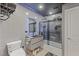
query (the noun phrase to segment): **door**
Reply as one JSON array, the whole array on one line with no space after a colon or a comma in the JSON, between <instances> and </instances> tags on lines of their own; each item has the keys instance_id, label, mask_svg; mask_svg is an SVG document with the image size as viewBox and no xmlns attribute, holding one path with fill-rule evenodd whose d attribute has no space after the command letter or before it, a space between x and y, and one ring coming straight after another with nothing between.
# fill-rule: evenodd
<instances>
[{"instance_id":1,"label":"door","mask_svg":"<svg viewBox=\"0 0 79 59\"><path fill-rule=\"evenodd\" d=\"M39 24L40 25L39 28L39 32L42 36L43 34L43 38L46 44L49 44L49 22L48 21L44 21Z\"/></svg>"},{"instance_id":2,"label":"door","mask_svg":"<svg viewBox=\"0 0 79 59\"><path fill-rule=\"evenodd\" d=\"M69 9L65 10L65 21L64 19L65 23L65 34L64 39L65 37L64 42L64 54L68 56L79 56L79 6Z\"/></svg>"}]
</instances>

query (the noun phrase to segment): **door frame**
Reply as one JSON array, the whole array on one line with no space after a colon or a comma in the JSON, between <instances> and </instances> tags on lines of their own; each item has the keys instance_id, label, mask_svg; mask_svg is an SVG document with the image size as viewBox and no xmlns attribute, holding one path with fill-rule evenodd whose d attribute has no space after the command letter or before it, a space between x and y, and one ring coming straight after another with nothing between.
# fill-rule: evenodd
<instances>
[{"instance_id":1,"label":"door frame","mask_svg":"<svg viewBox=\"0 0 79 59\"><path fill-rule=\"evenodd\" d=\"M65 44L64 46L65 40L65 10L79 6L79 3L67 3L69 4L64 4L62 7L62 56L66 56L65 51Z\"/></svg>"}]
</instances>

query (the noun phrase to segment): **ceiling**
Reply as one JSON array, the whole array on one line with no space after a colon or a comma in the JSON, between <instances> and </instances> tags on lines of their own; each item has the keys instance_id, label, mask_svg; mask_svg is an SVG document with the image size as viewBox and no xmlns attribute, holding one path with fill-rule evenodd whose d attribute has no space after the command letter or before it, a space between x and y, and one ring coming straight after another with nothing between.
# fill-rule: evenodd
<instances>
[{"instance_id":1,"label":"ceiling","mask_svg":"<svg viewBox=\"0 0 79 59\"><path fill-rule=\"evenodd\" d=\"M19 4L26 8L30 10L43 16L48 16L54 14L61 13L62 11L62 5L64 4L60 3L21 3Z\"/></svg>"}]
</instances>

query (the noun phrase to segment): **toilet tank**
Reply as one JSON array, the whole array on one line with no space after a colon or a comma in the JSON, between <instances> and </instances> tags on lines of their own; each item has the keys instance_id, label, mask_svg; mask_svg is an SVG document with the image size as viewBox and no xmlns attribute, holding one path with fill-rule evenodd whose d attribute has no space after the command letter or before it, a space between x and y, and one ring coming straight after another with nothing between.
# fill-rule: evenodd
<instances>
[{"instance_id":1,"label":"toilet tank","mask_svg":"<svg viewBox=\"0 0 79 59\"><path fill-rule=\"evenodd\" d=\"M13 42L7 43L8 53L9 53L17 49L21 48L21 40L17 41L15 41Z\"/></svg>"}]
</instances>

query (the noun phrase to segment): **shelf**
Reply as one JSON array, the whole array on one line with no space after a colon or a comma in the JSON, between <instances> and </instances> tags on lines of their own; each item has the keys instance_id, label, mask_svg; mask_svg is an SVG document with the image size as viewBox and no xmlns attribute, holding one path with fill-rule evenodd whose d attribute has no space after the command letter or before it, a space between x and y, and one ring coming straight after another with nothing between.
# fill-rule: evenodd
<instances>
[{"instance_id":1,"label":"shelf","mask_svg":"<svg viewBox=\"0 0 79 59\"><path fill-rule=\"evenodd\" d=\"M8 4L10 3L7 4L6 2L3 6L3 4L0 4L0 6L2 6L11 10L15 10L16 9L15 5L14 8L11 8L14 6L9 6ZM11 5L12 5L12 4L11 3Z\"/></svg>"}]
</instances>

